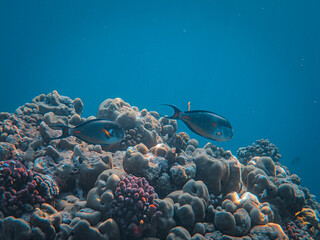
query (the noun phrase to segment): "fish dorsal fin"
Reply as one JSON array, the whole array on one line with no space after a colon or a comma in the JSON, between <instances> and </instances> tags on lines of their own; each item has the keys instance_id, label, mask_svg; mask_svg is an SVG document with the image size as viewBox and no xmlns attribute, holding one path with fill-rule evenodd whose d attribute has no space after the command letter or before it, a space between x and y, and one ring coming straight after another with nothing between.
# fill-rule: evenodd
<instances>
[{"instance_id":1,"label":"fish dorsal fin","mask_svg":"<svg viewBox=\"0 0 320 240\"><path fill-rule=\"evenodd\" d=\"M215 115L223 119L225 119L225 118L218 114L210 111L204 110L193 110L189 111L185 111L184 114L200 113L207 113Z\"/></svg>"},{"instance_id":2,"label":"fish dorsal fin","mask_svg":"<svg viewBox=\"0 0 320 240\"><path fill-rule=\"evenodd\" d=\"M189 111L185 111L184 113L194 113L201 112L214 114L220 116L220 115L210 111L204 110L193 110Z\"/></svg>"}]
</instances>

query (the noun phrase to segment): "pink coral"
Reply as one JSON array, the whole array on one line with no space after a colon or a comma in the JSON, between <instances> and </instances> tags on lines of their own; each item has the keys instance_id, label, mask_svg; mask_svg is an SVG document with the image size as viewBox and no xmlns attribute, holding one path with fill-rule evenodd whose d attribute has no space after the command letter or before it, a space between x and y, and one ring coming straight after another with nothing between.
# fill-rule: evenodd
<instances>
[{"instance_id":1,"label":"pink coral","mask_svg":"<svg viewBox=\"0 0 320 240\"><path fill-rule=\"evenodd\" d=\"M151 221L157 216L161 215L161 213L158 209L158 205L155 200L158 196L155 192L153 187L149 185L148 181L142 177L129 176L127 177L122 177L115 191L114 198L112 203L113 207L110 211L112 218L115 219L119 226L124 237L128 238L133 237L141 237L149 230Z\"/></svg>"}]
</instances>

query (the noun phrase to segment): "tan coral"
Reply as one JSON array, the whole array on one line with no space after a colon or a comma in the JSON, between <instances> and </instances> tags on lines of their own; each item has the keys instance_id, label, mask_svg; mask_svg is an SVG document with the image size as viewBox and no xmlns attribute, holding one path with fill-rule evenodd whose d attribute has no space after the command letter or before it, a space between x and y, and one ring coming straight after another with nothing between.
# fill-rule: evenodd
<instances>
[{"instance_id":1,"label":"tan coral","mask_svg":"<svg viewBox=\"0 0 320 240\"><path fill-rule=\"evenodd\" d=\"M35 212L31 215L30 221L33 225L34 227L38 227L48 238L52 238L60 229L60 225L62 222L62 217L61 215L55 208L48 204L45 203L41 205L41 208L36 208Z\"/></svg>"},{"instance_id":2,"label":"tan coral","mask_svg":"<svg viewBox=\"0 0 320 240\"><path fill-rule=\"evenodd\" d=\"M12 217L11 216L1 220L0 221L0 239L11 240L27 240L31 239L31 235L32 233L31 228L27 222L21 219Z\"/></svg>"}]
</instances>

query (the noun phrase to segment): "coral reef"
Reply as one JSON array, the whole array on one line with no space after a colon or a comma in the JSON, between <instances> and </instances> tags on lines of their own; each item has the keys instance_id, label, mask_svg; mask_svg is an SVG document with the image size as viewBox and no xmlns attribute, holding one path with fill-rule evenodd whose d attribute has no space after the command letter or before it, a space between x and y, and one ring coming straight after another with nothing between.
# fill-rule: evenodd
<instances>
[{"instance_id":1,"label":"coral reef","mask_svg":"<svg viewBox=\"0 0 320 240\"><path fill-rule=\"evenodd\" d=\"M282 217L286 217L289 215L293 215L297 212L300 211L305 204L305 195L301 187L293 182L284 169L279 166L276 166L270 157L253 157L247 164L243 169L242 174L242 179L244 184L248 190L259 197L263 201L267 201L273 204L277 208L279 212Z\"/></svg>"},{"instance_id":2,"label":"coral reef","mask_svg":"<svg viewBox=\"0 0 320 240\"><path fill-rule=\"evenodd\" d=\"M59 189L53 180L40 174L34 174L31 170L27 170L19 161L10 160L0 162L0 209L7 217L8 215L15 216L20 216L24 212L31 211L34 205L39 204L46 202L50 202L53 198L59 194Z\"/></svg>"},{"instance_id":3,"label":"coral reef","mask_svg":"<svg viewBox=\"0 0 320 240\"><path fill-rule=\"evenodd\" d=\"M46 239L54 239L55 234L60 231L60 226L62 222L62 217L60 213L53 207L47 204L43 204L42 203L41 208L36 208L35 212L31 215L30 221L33 227L34 228L38 230L34 231L33 230L33 234L39 236L39 238Z\"/></svg>"},{"instance_id":4,"label":"coral reef","mask_svg":"<svg viewBox=\"0 0 320 240\"><path fill-rule=\"evenodd\" d=\"M309 240L313 239L309 234L309 233L298 227L296 223L294 221L290 221L283 225L283 227L284 231L289 238L290 240L293 239L302 239Z\"/></svg>"},{"instance_id":5,"label":"coral reef","mask_svg":"<svg viewBox=\"0 0 320 240\"><path fill-rule=\"evenodd\" d=\"M175 219L178 225L187 228L191 228L198 222L202 222L204 219L206 210L209 200L209 195L208 190L205 184L201 181L195 181L191 178L184 186L181 190L175 191L166 196L174 201L174 213Z\"/></svg>"},{"instance_id":6,"label":"coral reef","mask_svg":"<svg viewBox=\"0 0 320 240\"><path fill-rule=\"evenodd\" d=\"M114 199L114 193L120 181L120 178L122 174L120 171L116 171L112 169L113 170L106 170L100 174L96 182L95 187L90 190L87 195L87 206L91 208L101 212L104 213L108 212L111 208L112 206L112 202Z\"/></svg>"},{"instance_id":7,"label":"coral reef","mask_svg":"<svg viewBox=\"0 0 320 240\"><path fill-rule=\"evenodd\" d=\"M170 198L165 198L159 201L159 211L161 211L162 215L158 217L155 225L157 228L158 235L160 239L165 239L168 233L172 228L176 226L176 223L174 219L174 203L172 199Z\"/></svg>"},{"instance_id":8,"label":"coral reef","mask_svg":"<svg viewBox=\"0 0 320 240\"><path fill-rule=\"evenodd\" d=\"M80 98L71 99L54 91L48 94L42 94L20 107L13 113L0 113L0 239L18 240L45 239L91 239L104 240L139 239L159 240L170 239L235 239L240 240L267 239L320 239L319 211L320 205L306 187L300 185L300 178L279 162L281 156L277 147L268 140L259 140L251 146L238 148L237 157L210 142L201 148L196 139L191 139L187 133L177 131L177 121L161 117L156 111L140 110L119 98L107 99L100 105L96 116L82 117L84 105ZM56 124L75 126L96 117L109 119L118 122L125 132L125 137L120 144L105 146L88 144L72 136L64 139L52 139L60 135L58 131L49 127Z\"/></svg>"},{"instance_id":9,"label":"coral reef","mask_svg":"<svg viewBox=\"0 0 320 240\"><path fill-rule=\"evenodd\" d=\"M144 144L140 143L134 147L128 147L123 159L123 168L126 173L144 177L161 193L160 196L164 196L176 189L181 187L189 180L195 177L196 173L196 165L191 157L186 154L181 152L178 157L176 152L176 148L172 148L162 143L160 143L150 149L147 148Z\"/></svg>"},{"instance_id":10,"label":"coral reef","mask_svg":"<svg viewBox=\"0 0 320 240\"><path fill-rule=\"evenodd\" d=\"M182 240L203 240L205 239L204 236L203 236L199 234L195 234L195 235L191 237L190 233L185 229L182 227L176 227L172 229L171 229L168 235L167 240L177 240L175 239Z\"/></svg>"},{"instance_id":11,"label":"coral reef","mask_svg":"<svg viewBox=\"0 0 320 240\"><path fill-rule=\"evenodd\" d=\"M26 221L23 220L18 218L17 219L11 216L1 220L0 221L0 239L13 240L27 240L31 239L31 235L32 233L31 228Z\"/></svg>"},{"instance_id":12,"label":"coral reef","mask_svg":"<svg viewBox=\"0 0 320 240\"><path fill-rule=\"evenodd\" d=\"M268 139L260 139L262 140L258 140L250 146L244 147L240 147L237 152L238 158L240 162L246 165L253 157L260 157L267 156L271 157L274 162L278 162L281 157L281 156L278 149L274 144L270 143Z\"/></svg>"},{"instance_id":13,"label":"coral reef","mask_svg":"<svg viewBox=\"0 0 320 240\"><path fill-rule=\"evenodd\" d=\"M120 239L120 234L119 229L116 222L112 219L107 219L106 221L102 222L96 227L92 227L87 220L80 220L79 218L75 218L71 224L75 238L81 240L93 239L102 240L115 240Z\"/></svg>"},{"instance_id":14,"label":"coral reef","mask_svg":"<svg viewBox=\"0 0 320 240\"><path fill-rule=\"evenodd\" d=\"M223 194L233 191L239 191L241 187L241 169L239 161L228 151L226 153L221 149L208 145L202 149L198 149L193 153L194 159L197 169L196 178L203 181L207 186L210 192L217 196Z\"/></svg>"}]
</instances>

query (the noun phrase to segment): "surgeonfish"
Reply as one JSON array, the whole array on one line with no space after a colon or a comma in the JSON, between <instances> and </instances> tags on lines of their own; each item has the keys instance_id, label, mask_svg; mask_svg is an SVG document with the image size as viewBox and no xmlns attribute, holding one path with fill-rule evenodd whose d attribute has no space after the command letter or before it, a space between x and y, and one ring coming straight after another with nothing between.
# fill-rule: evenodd
<instances>
[{"instance_id":1,"label":"surgeonfish","mask_svg":"<svg viewBox=\"0 0 320 240\"><path fill-rule=\"evenodd\" d=\"M69 126L65 125L53 125L49 127L60 127L62 131L62 135L58 137L52 139L59 139L71 136L74 136L88 143L93 144L105 145L114 144L120 142L124 137L124 132L118 123L104 119L93 119L95 120L90 120L83 123L73 128Z\"/></svg>"},{"instance_id":2,"label":"surgeonfish","mask_svg":"<svg viewBox=\"0 0 320 240\"><path fill-rule=\"evenodd\" d=\"M215 141L227 141L233 138L233 132L232 127L229 121L223 117L215 113L209 111L199 110L186 111L184 112L175 106L167 104L162 104L174 108L174 113L171 117L166 116L166 118L173 119L179 119L183 121L187 126L190 130L197 134L206 138L211 139Z\"/></svg>"}]
</instances>

